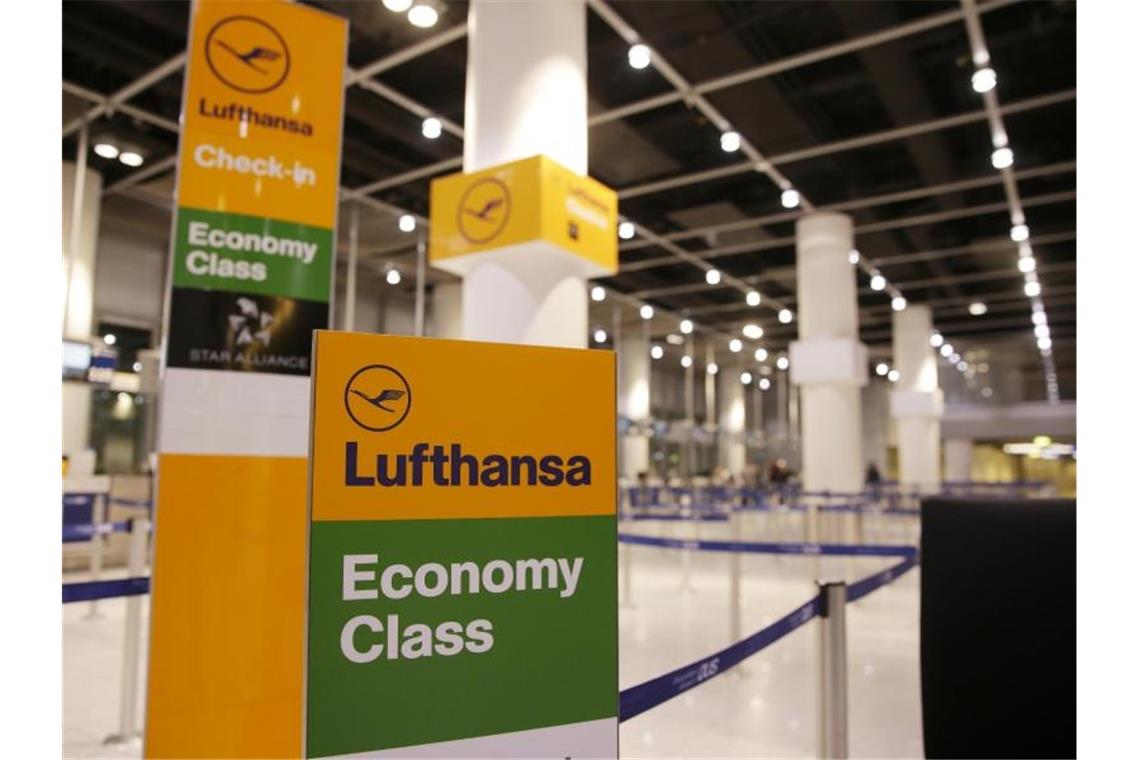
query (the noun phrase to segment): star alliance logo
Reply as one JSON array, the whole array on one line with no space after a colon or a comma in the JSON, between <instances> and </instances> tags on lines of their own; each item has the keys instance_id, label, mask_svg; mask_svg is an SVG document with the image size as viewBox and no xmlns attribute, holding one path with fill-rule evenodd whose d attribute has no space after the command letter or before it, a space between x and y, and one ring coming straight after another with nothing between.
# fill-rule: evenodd
<instances>
[{"instance_id":1,"label":"star alliance logo","mask_svg":"<svg viewBox=\"0 0 1140 760\"><path fill-rule=\"evenodd\" d=\"M244 297L239 297L236 302L239 313L228 316L228 321L233 344L239 348L244 348L253 344L259 344L264 348L268 347L272 336L272 328L276 320L271 314L260 311L257 302L252 299Z\"/></svg>"}]
</instances>

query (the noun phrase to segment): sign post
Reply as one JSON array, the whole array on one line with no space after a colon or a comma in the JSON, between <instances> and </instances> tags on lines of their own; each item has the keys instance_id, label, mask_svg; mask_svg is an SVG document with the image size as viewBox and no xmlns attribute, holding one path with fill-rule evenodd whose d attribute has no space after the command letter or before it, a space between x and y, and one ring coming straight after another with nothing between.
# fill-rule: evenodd
<instances>
[{"instance_id":1,"label":"sign post","mask_svg":"<svg viewBox=\"0 0 1140 760\"><path fill-rule=\"evenodd\" d=\"M403 755L428 751L433 757L616 757L618 733L615 424L615 362L611 352L536 347L320 331L315 335L310 464L309 589L305 740L307 757Z\"/></svg>"},{"instance_id":2,"label":"sign post","mask_svg":"<svg viewBox=\"0 0 1140 760\"><path fill-rule=\"evenodd\" d=\"M297 3L198 0L192 4L181 125L159 425L156 530L146 714L145 756L189 758L297 757L302 750L304 611L305 489L311 335L328 326L338 194L347 21Z\"/></svg>"}]
</instances>

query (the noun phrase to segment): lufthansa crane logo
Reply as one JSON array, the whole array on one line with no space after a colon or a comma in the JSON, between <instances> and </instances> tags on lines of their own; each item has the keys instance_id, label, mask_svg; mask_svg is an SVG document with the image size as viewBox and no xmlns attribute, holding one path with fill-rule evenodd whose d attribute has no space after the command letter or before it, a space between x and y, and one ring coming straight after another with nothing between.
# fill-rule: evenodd
<instances>
[{"instance_id":1,"label":"lufthansa crane logo","mask_svg":"<svg viewBox=\"0 0 1140 760\"><path fill-rule=\"evenodd\" d=\"M205 46L206 61L214 75L226 85L243 93L254 94L266 93L278 87L288 75L291 61L289 49L283 37L271 26L261 19L250 16L230 16L216 23L206 37Z\"/></svg>"},{"instance_id":2,"label":"lufthansa crane logo","mask_svg":"<svg viewBox=\"0 0 1140 760\"><path fill-rule=\"evenodd\" d=\"M345 386L344 401L347 414L361 428L374 432L382 432L400 425L410 410L412 399L411 389L405 377L397 370L387 365L375 364L358 369L349 379Z\"/></svg>"},{"instance_id":3,"label":"lufthansa crane logo","mask_svg":"<svg viewBox=\"0 0 1140 760\"><path fill-rule=\"evenodd\" d=\"M511 198L507 186L500 180L493 178L483 178L470 185L465 191L460 199L458 216L458 228L461 234L468 242L476 244L488 242L498 236L505 226L511 212Z\"/></svg>"}]
</instances>

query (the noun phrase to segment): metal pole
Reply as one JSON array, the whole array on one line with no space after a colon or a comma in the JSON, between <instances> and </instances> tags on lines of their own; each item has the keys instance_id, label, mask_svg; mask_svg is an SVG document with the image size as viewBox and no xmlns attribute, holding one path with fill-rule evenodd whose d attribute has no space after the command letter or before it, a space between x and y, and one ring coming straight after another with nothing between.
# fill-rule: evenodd
<instances>
[{"instance_id":1,"label":"metal pole","mask_svg":"<svg viewBox=\"0 0 1140 760\"><path fill-rule=\"evenodd\" d=\"M819 583L821 606L819 636L820 649L819 732L819 757L828 760L848 758L846 635L845 612L847 589L844 582Z\"/></svg>"},{"instance_id":2,"label":"metal pole","mask_svg":"<svg viewBox=\"0 0 1140 760\"><path fill-rule=\"evenodd\" d=\"M95 501L93 507L93 532L91 542L91 552L89 568L90 581L99 581L103 562L104 538L102 531L103 526L107 519L107 493L95 494ZM97 600L91 600L87 619L93 619L99 617Z\"/></svg>"},{"instance_id":3,"label":"metal pole","mask_svg":"<svg viewBox=\"0 0 1140 760\"><path fill-rule=\"evenodd\" d=\"M80 124L75 169L75 175L73 179L73 193L68 246L66 292L65 297L63 331L66 336L70 334L69 318L72 298L74 266L78 251L81 228L81 219L85 187L85 179L87 164L88 142L88 131L86 119ZM72 337L89 337L85 335Z\"/></svg>"},{"instance_id":4,"label":"metal pole","mask_svg":"<svg viewBox=\"0 0 1140 760\"><path fill-rule=\"evenodd\" d=\"M414 322L415 336L423 337L425 328L424 319L426 288L426 243L422 229L417 243L416 266L416 280L415 301Z\"/></svg>"},{"instance_id":5,"label":"metal pole","mask_svg":"<svg viewBox=\"0 0 1140 760\"><path fill-rule=\"evenodd\" d=\"M695 361L693 337L690 333L686 339L686 355L690 358L689 366L685 368L684 381L685 414L686 426L686 435L684 443L684 469L683 473L687 487L691 488L693 475L695 468L695 442L694 438L695 432L694 365Z\"/></svg>"},{"instance_id":6,"label":"metal pole","mask_svg":"<svg viewBox=\"0 0 1140 760\"><path fill-rule=\"evenodd\" d=\"M352 332L355 328L355 310L357 290L358 243L359 209L359 203L354 201L351 206L350 213L349 236L349 248L347 268L345 302L343 322L343 329Z\"/></svg>"},{"instance_id":7,"label":"metal pole","mask_svg":"<svg viewBox=\"0 0 1140 760\"><path fill-rule=\"evenodd\" d=\"M141 610L142 596L133 595L126 598L126 608L123 655L121 670L120 701L120 721L118 733L108 738L106 744L120 744L131 740L137 733L136 712L139 662L140 656L139 650L141 631ZM130 540L127 565L128 577L142 577L145 573L150 523L146 518L136 518L131 520Z\"/></svg>"},{"instance_id":8,"label":"metal pole","mask_svg":"<svg viewBox=\"0 0 1140 760\"><path fill-rule=\"evenodd\" d=\"M739 551L733 550L730 554L730 641L734 643L742 639L741 608L741 560ZM729 512L732 541L738 544L741 539L740 513Z\"/></svg>"}]
</instances>

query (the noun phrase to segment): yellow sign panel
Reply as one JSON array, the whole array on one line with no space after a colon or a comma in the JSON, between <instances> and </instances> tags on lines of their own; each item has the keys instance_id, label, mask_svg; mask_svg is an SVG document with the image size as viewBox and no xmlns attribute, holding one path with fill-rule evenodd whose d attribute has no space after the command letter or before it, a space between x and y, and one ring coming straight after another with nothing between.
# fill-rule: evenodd
<instances>
[{"instance_id":1,"label":"yellow sign panel","mask_svg":"<svg viewBox=\"0 0 1140 760\"><path fill-rule=\"evenodd\" d=\"M343 98L342 78L347 26L343 20L298 4L269 2L199 2L194 4L184 107L178 205L205 210L261 216L270 208L274 218L325 228L335 227Z\"/></svg>"},{"instance_id":2,"label":"yellow sign panel","mask_svg":"<svg viewBox=\"0 0 1140 760\"><path fill-rule=\"evenodd\" d=\"M496 250L531 241L546 241L607 271L617 271L617 198L614 192L592 178L580 176L542 155L469 174L456 174L434 180L431 185L431 223L429 259L436 264L479 252Z\"/></svg>"},{"instance_id":3,"label":"yellow sign panel","mask_svg":"<svg viewBox=\"0 0 1140 760\"><path fill-rule=\"evenodd\" d=\"M388 520L614 514L614 445L613 414L584 414L582 410L614 408L613 353L320 331L315 338L315 365L312 498L314 520ZM611 381L587 383L582 378L600 376Z\"/></svg>"}]
</instances>

